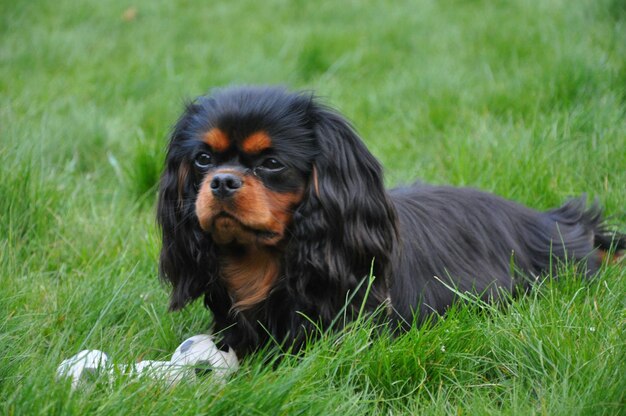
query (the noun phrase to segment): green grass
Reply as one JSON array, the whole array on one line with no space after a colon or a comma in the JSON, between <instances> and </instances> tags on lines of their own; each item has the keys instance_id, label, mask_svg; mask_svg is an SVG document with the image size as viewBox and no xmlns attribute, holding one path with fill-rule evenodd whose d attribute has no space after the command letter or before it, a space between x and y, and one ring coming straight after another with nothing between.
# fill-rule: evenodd
<instances>
[{"instance_id":1,"label":"green grass","mask_svg":"<svg viewBox=\"0 0 626 416\"><path fill-rule=\"evenodd\" d=\"M624 266L607 266L593 282L584 282L570 269L560 282L549 283L505 307L459 306L434 326L415 329L395 339L369 336L375 329L366 322L312 345L302 360L287 359L276 368L262 364L262 356L251 357L223 389L209 379L168 389L156 382L121 379L111 384L96 382L75 393L53 376L60 361L86 347L104 350L118 362L167 358L184 338L204 331L211 318L198 304L179 314L166 313L167 291L157 280L158 233L154 221L155 186L161 168L168 131L186 100L221 84L278 83L314 91L353 120L370 149L385 164L389 186L420 180L478 187L544 210L567 198L584 192L598 197L614 221L624 227L626 199L626 3L622 0L411 1L353 2L287 0L214 2L196 0L78 1L0 0L0 413L5 414L375 414L626 414L626 272ZM136 19L126 20L121 17L131 5L137 9Z\"/></svg>"}]
</instances>

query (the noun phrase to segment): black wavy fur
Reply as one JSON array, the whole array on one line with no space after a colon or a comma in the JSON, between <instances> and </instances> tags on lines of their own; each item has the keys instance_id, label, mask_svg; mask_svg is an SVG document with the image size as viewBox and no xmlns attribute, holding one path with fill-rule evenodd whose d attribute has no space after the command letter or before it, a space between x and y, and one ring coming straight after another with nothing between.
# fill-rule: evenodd
<instances>
[{"instance_id":1,"label":"black wavy fur","mask_svg":"<svg viewBox=\"0 0 626 416\"><path fill-rule=\"evenodd\" d=\"M214 315L214 330L223 337L223 343L234 348L240 357L273 340L298 349L316 325L326 329L340 313L352 318L364 303L368 312L384 304L389 308L391 319L405 326L434 312L443 313L456 297L446 282L462 291L473 291L487 298L497 298L502 288L508 291L525 290L537 277L556 272L555 265L566 259L582 263L588 276L595 274L601 262L598 251L626 249L626 236L606 230L598 205L587 208L584 197L572 200L559 208L542 213L479 190L419 184L385 191L381 166L364 145L350 124L339 114L319 103L310 93L292 93L278 87L235 87L216 91L189 104L173 129L160 185L158 215L163 244L160 259L160 276L172 286L170 309L177 310L200 296ZM280 249L280 273L267 297L250 309L237 311L220 272L219 248L199 226L194 206L202 176L192 170L192 150L201 134L215 126L251 132L262 129L270 134L277 153L287 155L289 167L306 178L308 184L303 199L295 209ZM365 302L366 284L362 284L372 270L376 277Z\"/></svg>"}]
</instances>

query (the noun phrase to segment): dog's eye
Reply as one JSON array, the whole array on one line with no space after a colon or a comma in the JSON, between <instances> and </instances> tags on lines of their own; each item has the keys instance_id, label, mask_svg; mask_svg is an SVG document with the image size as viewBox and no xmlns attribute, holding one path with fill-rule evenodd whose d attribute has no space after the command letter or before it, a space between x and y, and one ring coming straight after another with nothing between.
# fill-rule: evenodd
<instances>
[{"instance_id":1,"label":"dog's eye","mask_svg":"<svg viewBox=\"0 0 626 416\"><path fill-rule=\"evenodd\" d=\"M210 166L212 162L212 158L210 154L205 152L202 152L197 155L194 162L197 167L201 169L205 169L209 167Z\"/></svg>"},{"instance_id":2,"label":"dog's eye","mask_svg":"<svg viewBox=\"0 0 626 416\"><path fill-rule=\"evenodd\" d=\"M278 160L274 158L268 158L263 161L260 166L264 169L274 171L282 170L285 166Z\"/></svg>"}]
</instances>

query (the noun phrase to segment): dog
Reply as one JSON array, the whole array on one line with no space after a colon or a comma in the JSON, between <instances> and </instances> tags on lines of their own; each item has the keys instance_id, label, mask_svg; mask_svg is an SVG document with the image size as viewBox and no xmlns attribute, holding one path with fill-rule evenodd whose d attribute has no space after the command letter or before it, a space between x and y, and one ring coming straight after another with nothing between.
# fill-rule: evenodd
<instances>
[{"instance_id":1,"label":"dog","mask_svg":"<svg viewBox=\"0 0 626 416\"><path fill-rule=\"evenodd\" d=\"M588 208L584 197L571 200L560 207L543 213L479 190L422 184L385 190L382 169L347 120L307 92L290 92L284 88L255 86L221 88L188 104L173 129L160 182L157 215L162 234L159 274L171 287L170 310L178 310L201 296L213 314L214 333L221 335L221 348L232 347L240 358L274 341L296 351L320 328L338 327L362 313L383 309L387 320L400 328L408 328L434 314L442 315L462 292L471 292L486 300L497 300L505 293L514 294L526 291L539 278L556 275L559 263L577 263L586 277L596 273L606 255L614 256L626 247L626 236L608 231L596 203Z\"/></svg>"}]
</instances>

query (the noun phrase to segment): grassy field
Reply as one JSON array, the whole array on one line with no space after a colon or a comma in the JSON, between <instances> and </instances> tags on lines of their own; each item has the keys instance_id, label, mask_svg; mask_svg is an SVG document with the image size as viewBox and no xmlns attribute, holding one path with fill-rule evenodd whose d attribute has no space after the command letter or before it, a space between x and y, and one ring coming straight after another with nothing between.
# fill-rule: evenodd
<instances>
[{"instance_id":1,"label":"grassy field","mask_svg":"<svg viewBox=\"0 0 626 416\"><path fill-rule=\"evenodd\" d=\"M371 336L372 326L366 322L312 345L302 360L287 359L275 369L261 364L261 356L251 357L222 389L209 378L168 388L157 382L120 379L110 384L101 380L71 394L68 384L53 379L59 361L87 347L104 350L117 362L167 358L183 339L206 330L211 318L197 303L180 314L167 314L167 290L157 280L158 233L155 223L155 186L161 168L168 132L184 101L222 84L276 83L315 91L354 122L370 149L386 166L386 183L391 186L417 180L482 188L544 210L582 192L598 197L616 224L626 225L626 4L623 0L409 1L325 1L285 0L216 2L196 0L74 1L0 0L0 414L352 414L626 414L626 267L607 266L593 282L584 282L570 269L561 281L548 283L506 307L461 306L433 327L415 329L397 339Z\"/></svg>"}]
</instances>

